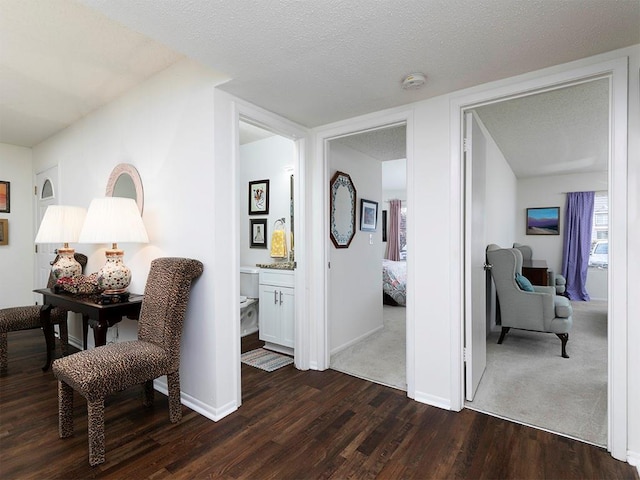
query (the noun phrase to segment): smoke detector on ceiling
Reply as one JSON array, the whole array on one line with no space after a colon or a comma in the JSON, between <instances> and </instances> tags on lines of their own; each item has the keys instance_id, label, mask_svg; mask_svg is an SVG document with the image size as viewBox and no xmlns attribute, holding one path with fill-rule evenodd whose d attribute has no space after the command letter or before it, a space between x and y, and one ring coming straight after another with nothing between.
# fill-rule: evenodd
<instances>
[{"instance_id":1,"label":"smoke detector on ceiling","mask_svg":"<svg viewBox=\"0 0 640 480\"><path fill-rule=\"evenodd\" d=\"M417 89L421 87L425 84L426 80L426 76L421 73L411 73L406 76L402 81L402 89Z\"/></svg>"}]
</instances>

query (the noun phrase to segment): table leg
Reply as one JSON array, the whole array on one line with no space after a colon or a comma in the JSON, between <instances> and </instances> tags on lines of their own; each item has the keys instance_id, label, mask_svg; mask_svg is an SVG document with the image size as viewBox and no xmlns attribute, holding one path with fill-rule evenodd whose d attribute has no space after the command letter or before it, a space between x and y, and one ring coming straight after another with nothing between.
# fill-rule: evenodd
<instances>
[{"instance_id":1,"label":"table leg","mask_svg":"<svg viewBox=\"0 0 640 480\"><path fill-rule=\"evenodd\" d=\"M94 347L102 346L106 345L106 340L108 327L108 323L104 322L96 322L92 325L94 336Z\"/></svg>"},{"instance_id":2,"label":"table leg","mask_svg":"<svg viewBox=\"0 0 640 480\"><path fill-rule=\"evenodd\" d=\"M88 336L89 320L89 316L85 314L82 315L83 325L83 349L87 351L88 345Z\"/></svg>"},{"instance_id":3,"label":"table leg","mask_svg":"<svg viewBox=\"0 0 640 480\"><path fill-rule=\"evenodd\" d=\"M47 355L45 364L42 368L43 371L47 371L51 365L55 348L54 326L51 322L51 311L54 306L46 304L40 308L40 318L41 324L45 338Z\"/></svg>"}]
</instances>

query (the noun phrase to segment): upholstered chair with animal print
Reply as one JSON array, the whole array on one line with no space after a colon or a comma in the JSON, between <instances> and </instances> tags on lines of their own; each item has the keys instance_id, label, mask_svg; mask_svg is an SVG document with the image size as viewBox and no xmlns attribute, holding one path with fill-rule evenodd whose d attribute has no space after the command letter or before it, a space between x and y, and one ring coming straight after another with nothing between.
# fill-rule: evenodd
<instances>
[{"instance_id":1,"label":"upholstered chair with animal print","mask_svg":"<svg viewBox=\"0 0 640 480\"><path fill-rule=\"evenodd\" d=\"M7 335L9 332L39 328L41 327L40 316L41 305L27 305L0 309L0 371L6 370L8 364L7 347ZM60 338L63 355L68 354L68 339L67 310L55 306L51 311L51 323L59 326ZM74 257L80 264L83 270L87 262L87 256L75 252ZM53 288L55 284L55 279L50 272L47 288ZM57 256L53 263L57 261Z\"/></svg>"},{"instance_id":2,"label":"upholstered chair with animal print","mask_svg":"<svg viewBox=\"0 0 640 480\"><path fill-rule=\"evenodd\" d=\"M182 415L179 374L181 333L192 281L202 274L203 264L197 260L182 258L159 258L152 261L146 285L139 319L137 340L111 344L80 352L54 361L52 369L58 381L59 411L59 437L64 438L73 435L73 390L77 391L87 399L89 462L92 466L105 462L104 400L107 395L138 385L144 385L144 405L149 406L153 401L153 379L167 375L169 403L169 416L172 423L178 422Z\"/></svg>"}]
</instances>

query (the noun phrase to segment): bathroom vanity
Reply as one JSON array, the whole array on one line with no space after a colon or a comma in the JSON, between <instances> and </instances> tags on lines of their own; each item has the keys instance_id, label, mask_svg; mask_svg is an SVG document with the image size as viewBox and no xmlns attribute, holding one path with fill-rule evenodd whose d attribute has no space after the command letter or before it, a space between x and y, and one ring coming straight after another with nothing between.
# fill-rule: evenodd
<instances>
[{"instance_id":1,"label":"bathroom vanity","mask_svg":"<svg viewBox=\"0 0 640 480\"><path fill-rule=\"evenodd\" d=\"M266 343L264 348L291 355L294 351L295 313L295 278L293 269L281 269L270 267L272 268L261 268L259 275L259 293L260 319L259 338Z\"/></svg>"}]
</instances>

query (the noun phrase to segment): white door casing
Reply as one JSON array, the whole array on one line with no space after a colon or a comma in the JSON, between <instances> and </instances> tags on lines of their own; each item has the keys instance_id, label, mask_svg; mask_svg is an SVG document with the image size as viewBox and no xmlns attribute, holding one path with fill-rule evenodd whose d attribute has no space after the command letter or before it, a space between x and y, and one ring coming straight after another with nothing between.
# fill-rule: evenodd
<instances>
[{"instance_id":1,"label":"white door casing","mask_svg":"<svg viewBox=\"0 0 640 480\"><path fill-rule=\"evenodd\" d=\"M465 134L464 147L465 173L465 307L464 315L465 321L465 358L466 400L472 401L486 367L486 274L484 269L485 261L485 195L486 173L486 141L473 112L465 112Z\"/></svg>"},{"instance_id":2,"label":"white door casing","mask_svg":"<svg viewBox=\"0 0 640 480\"><path fill-rule=\"evenodd\" d=\"M37 232L45 212L49 205L56 205L59 203L58 186L58 167L54 166L42 172L36 174L36 219L35 232ZM51 269L51 264L55 258L56 252L59 245L55 244L42 244L37 245L35 266L36 270L35 275L35 284L37 288L44 288L46 287ZM36 295L36 300L40 301L42 296Z\"/></svg>"}]
</instances>

